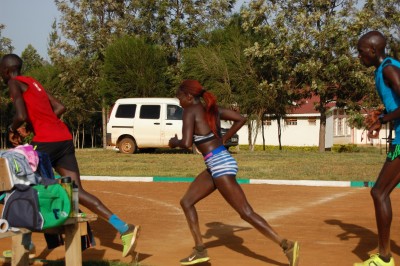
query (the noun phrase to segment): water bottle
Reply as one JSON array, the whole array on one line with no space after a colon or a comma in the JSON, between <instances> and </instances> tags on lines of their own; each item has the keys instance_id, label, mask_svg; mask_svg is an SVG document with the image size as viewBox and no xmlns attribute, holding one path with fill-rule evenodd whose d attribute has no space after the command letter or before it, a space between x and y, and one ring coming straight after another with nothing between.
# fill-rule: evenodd
<instances>
[{"instance_id":1,"label":"water bottle","mask_svg":"<svg viewBox=\"0 0 400 266\"><path fill-rule=\"evenodd\" d=\"M72 185L72 216L73 216L77 217L79 214L79 188L75 183L73 180Z\"/></svg>"},{"instance_id":2,"label":"water bottle","mask_svg":"<svg viewBox=\"0 0 400 266\"><path fill-rule=\"evenodd\" d=\"M61 178L61 184L62 186L66 191L71 205L70 205L72 209L72 181L71 177L67 176Z\"/></svg>"}]
</instances>

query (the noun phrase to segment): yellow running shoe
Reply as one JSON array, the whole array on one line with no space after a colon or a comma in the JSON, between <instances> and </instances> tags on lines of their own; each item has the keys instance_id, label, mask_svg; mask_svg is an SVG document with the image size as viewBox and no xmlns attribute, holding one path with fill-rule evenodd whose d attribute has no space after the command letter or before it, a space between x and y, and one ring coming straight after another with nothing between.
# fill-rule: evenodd
<instances>
[{"instance_id":1,"label":"yellow running shoe","mask_svg":"<svg viewBox=\"0 0 400 266\"><path fill-rule=\"evenodd\" d=\"M36 249L35 245L31 242L29 246L29 259L34 259L36 256ZM4 250L2 254L3 254L3 257L8 258L12 258L12 251L10 250Z\"/></svg>"},{"instance_id":2,"label":"yellow running shoe","mask_svg":"<svg viewBox=\"0 0 400 266\"><path fill-rule=\"evenodd\" d=\"M129 225L129 229L125 233L121 235L121 239L123 246L123 251L122 256L125 257L132 251L134 250L137 243L137 240L139 236L140 227L139 225L133 226L135 225Z\"/></svg>"},{"instance_id":3,"label":"yellow running shoe","mask_svg":"<svg viewBox=\"0 0 400 266\"><path fill-rule=\"evenodd\" d=\"M359 263L354 263L354 265L352 266L395 266L394 260L393 257L391 257L389 262L384 262L379 256L379 254L372 254L369 259L363 262Z\"/></svg>"},{"instance_id":4,"label":"yellow running shoe","mask_svg":"<svg viewBox=\"0 0 400 266\"><path fill-rule=\"evenodd\" d=\"M299 262L299 250L300 248L298 243L296 240L295 242L287 241L287 247L284 251L285 254L289 261L289 265L292 266L297 266Z\"/></svg>"},{"instance_id":5,"label":"yellow running shoe","mask_svg":"<svg viewBox=\"0 0 400 266\"><path fill-rule=\"evenodd\" d=\"M192 265L200 263L209 261L211 259L208 257L208 253L206 249L202 250L204 251L199 251L195 248L193 248L193 251L191 255L184 259L180 260L181 265Z\"/></svg>"}]
</instances>

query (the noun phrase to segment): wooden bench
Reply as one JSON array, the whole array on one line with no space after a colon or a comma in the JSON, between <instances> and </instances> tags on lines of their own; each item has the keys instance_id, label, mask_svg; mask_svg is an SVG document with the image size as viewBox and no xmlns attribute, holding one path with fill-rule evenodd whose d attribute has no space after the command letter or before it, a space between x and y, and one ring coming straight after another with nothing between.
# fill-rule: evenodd
<instances>
[{"instance_id":1,"label":"wooden bench","mask_svg":"<svg viewBox=\"0 0 400 266\"><path fill-rule=\"evenodd\" d=\"M61 233L65 234L65 266L81 266L82 262L81 235L87 235L87 226L86 222L89 222L97 220L97 215L93 214L88 214L84 217L71 217L65 222L63 226L46 230L42 233ZM4 233L0 233L0 239L11 237L12 239L12 251L11 266L22 266L29 265L29 247L23 245L28 241L24 241L24 238L32 231L22 228L18 228L18 231L10 230Z\"/></svg>"},{"instance_id":2,"label":"wooden bench","mask_svg":"<svg viewBox=\"0 0 400 266\"><path fill-rule=\"evenodd\" d=\"M59 227L45 230L41 233L61 233L65 234L65 266L82 266L81 235L87 235L87 226L86 222L89 222L97 220L97 215L93 214L86 214L86 217L71 217L63 224L65 225ZM21 228L17 231L8 231L4 233L0 233L0 239L11 237L12 239L12 255L11 262L12 266L22 266L29 265L29 247L25 247L23 243L25 243L24 238L31 232L27 229ZM13 188L14 184L7 159L0 157L0 191L9 191Z\"/></svg>"}]
</instances>

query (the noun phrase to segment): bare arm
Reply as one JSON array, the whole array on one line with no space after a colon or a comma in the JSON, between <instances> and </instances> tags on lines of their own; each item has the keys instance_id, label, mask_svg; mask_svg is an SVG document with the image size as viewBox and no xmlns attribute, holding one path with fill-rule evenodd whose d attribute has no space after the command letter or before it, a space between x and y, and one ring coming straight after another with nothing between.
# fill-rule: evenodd
<instances>
[{"instance_id":1,"label":"bare arm","mask_svg":"<svg viewBox=\"0 0 400 266\"><path fill-rule=\"evenodd\" d=\"M48 97L54 113L55 113L58 118L60 118L60 117L66 110L65 106L58 100L54 97L51 94L47 93Z\"/></svg>"},{"instance_id":2,"label":"bare arm","mask_svg":"<svg viewBox=\"0 0 400 266\"><path fill-rule=\"evenodd\" d=\"M14 131L20 127L26 120L27 118L27 114L25 105L22 94L23 92L22 84L19 81L15 80L9 80L8 84L10 95L13 100L13 104L15 108L15 114L12 121L11 128Z\"/></svg>"},{"instance_id":3,"label":"bare arm","mask_svg":"<svg viewBox=\"0 0 400 266\"><path fill-rule=\"evenodd\" d=\"M194 128L195 118L194 110L193 108L189 108L184 110L182 120L182 138L183 139L179 140L176 135L175 137L170 139L169 144L170 147L173 148L177 147L184 148L188 148L192 147L193 141Z\"/></svg>"},{"instance_id":4,"label":"bare arm","mask_svg":"<svg viewBox=\"0 0 400 266\"><path fill-rule=\"evenodd\" d=\"M224 143L228 140L246 123L247 119L239 113L230 109L220 108L219 107L220 117L222 120L226 120L233 121L233 124L222 138Z\"/></svg>"}]
</instances>

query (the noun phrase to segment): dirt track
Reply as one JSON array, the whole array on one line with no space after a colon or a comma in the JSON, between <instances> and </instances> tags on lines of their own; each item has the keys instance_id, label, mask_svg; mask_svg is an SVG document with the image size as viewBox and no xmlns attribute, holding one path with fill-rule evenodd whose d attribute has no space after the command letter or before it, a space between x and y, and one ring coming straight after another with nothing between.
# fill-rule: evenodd
<instances>
[{"instance_id":1,"label":"dirt track","mask_svg":"<svg viewBox=\"0 0 400 266\"><path fill-rule=\"evenodd\" d=\"M266 219L282 236L299 240L301 247L300 266L324 266L349 265L367 258L369 253L376 252L376 228L373 207L368 188L337 188L269 185L253 185L242 186L254 210ZM146 266L166 266L179 265L179 260L191 252L193 242L184 217L179 205L179 201L189 183L154 183L106 182L84 181L84 187L100 198L109 208L126 221L142 225L142 231L137 248L139 263ZM239 218L217 192L197 204L201 227L211 261L200 265L227 266L289 265L279 247ZM126 262L134 261L136 255L121 259L121 244L115 230L106 222L99 220L91 224L98 245L83 252L83 260L118 260ZM399 210L400 194L397 188L392 195L393 214L392 237L392 249L395 260L400 263L400 215ZM62 259L64 255L62 246L51 251L47 250L43 235L34 233L34 240L39 258L46 259ZM10 249L10 242L3 239L0 243L0 250Z\"/></svg>"}]
</instances>

